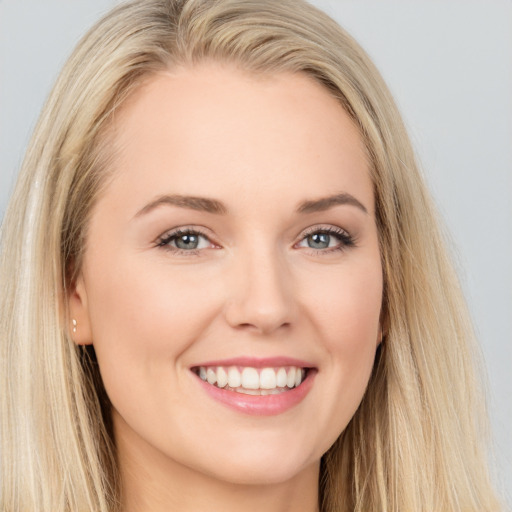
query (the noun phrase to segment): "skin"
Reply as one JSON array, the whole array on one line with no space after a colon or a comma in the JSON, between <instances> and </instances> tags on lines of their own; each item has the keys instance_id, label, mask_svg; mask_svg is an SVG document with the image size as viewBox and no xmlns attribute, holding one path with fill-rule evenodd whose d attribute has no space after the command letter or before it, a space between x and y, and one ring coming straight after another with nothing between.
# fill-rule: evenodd
<instances>
[{"instance_id":1,"label":"skin","mask_svg":"<svg viewBox=\"0 0 512 512\"><path fill-rule=\"evenodd\" d=\"M77 319L76 344L94 344L106 390L113 405L113 418L123 484L124 512L177 510L318 511L318 480L320 459L350 421L361 400L370 375L379 338L379 319L382 296L382 277L371 180L362 140L347 114L322 86L303 74L255 76L226 65L207 63L191 68L181 68L152 77L123 108L114 124L117 155L113 177L92 210L83 267L69 300L71 317ZM311 389L302 402L281 414L266 416L246 415L212 399L189 368L201 362L242 356L259 357L289 356L310 362L318 370ZM147 205L165 193L211 198L223 203L227 213L213 213L167 204L144 210ZM160 245L162 238L177 227L198 229L205 235L196 251L180 252ZM352 195L365 209L353 204L335 204L321 211L297 212L298 204L342 193ZM311 231L335 229L353 237L353 246L331 234L327 247L311 248Z\"/></svg>"}]
</instances>

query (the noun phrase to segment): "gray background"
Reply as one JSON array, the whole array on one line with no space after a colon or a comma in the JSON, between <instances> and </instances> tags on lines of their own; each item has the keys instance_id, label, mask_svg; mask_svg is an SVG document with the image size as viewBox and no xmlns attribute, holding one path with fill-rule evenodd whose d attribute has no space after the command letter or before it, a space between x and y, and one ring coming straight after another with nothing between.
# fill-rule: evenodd
<instances>
[{"instance_id":1,"label":"gray background","mask_svg":"<svg viewBox=\"0 0 512 512\"><path fill-rule=\"evenodd\" d=\"M498 482L503 494L512 502L512 225L512 2L508 0L411 0L393 1L371 0L314 0L315 4L327 11L355 36L378 65L398 101L424 169L427 180L453 238L454 254L480 337L489 373L491 413L495 437ZM79 37L100 15L118 2L111 0L0 0L0 218L4 212L15 175L39 111L59 69Z\"/></svg>"}]
</instances>

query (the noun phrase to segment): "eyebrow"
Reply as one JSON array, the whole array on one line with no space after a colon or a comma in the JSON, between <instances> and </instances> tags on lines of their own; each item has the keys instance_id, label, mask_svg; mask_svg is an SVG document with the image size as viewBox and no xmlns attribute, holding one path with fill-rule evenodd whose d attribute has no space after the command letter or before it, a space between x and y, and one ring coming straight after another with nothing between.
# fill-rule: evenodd
<instances>
[{"instance_id":1,"label":"eyebrow","mask_svg":"<svg viewBox=\"0 0 512 512\"><path fill-rule=\"evenodd\" d=\"M311 213L324 211L338 205L350 205L358 208L367 214L368 210L360 201L350 194L346 193L341 193L314 200L309 200L301 203L296 211L299 213Z\"/></svg>"},{"instance_id":2,"label":"eyebrow","mask_svg":"<svg viewBox=\"0 0 512 512\"><path fill-rule=\"evenodd\" d=\"M228 213L227 207L221 202L214 199L202 197L179 195L163 195L150 202L137 213L136 217L146 214L162 205L168 205L216 214L224 215ZM340 193L334 195L313 200L308 200L300 203L297 209L297 213L306 214L325 211L337 205L349 205L357 207L365 213L368 213L367 209L360 201L350 194L346 193Z\"/></svg>"},{"instance_id":3,"label":"eyebrow","mask_svg":"<svg viewBox=\"0 0 512 512\"><path fill-rule=\"evenodd\" d=\"M163 195L150 202L139 211L136 215L136 217L146 214L158 207L162 205L168 205L191 209L216 214L227 214L227 208L220 201L213 199L200 197L179 195Z\"/></svg>"}]
</instances>

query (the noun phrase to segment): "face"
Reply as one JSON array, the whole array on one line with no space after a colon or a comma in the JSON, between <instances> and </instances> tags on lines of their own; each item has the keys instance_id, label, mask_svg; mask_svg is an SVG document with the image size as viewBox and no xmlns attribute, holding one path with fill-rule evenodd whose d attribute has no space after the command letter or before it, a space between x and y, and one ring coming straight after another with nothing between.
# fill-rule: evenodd
<instances>
[{"instance_id":1,"label":"face","mask_svg":"<svg viewBox=\"0 0 512 512\"><path fill-rule=\"evenodd\" d=\"M284 74L268 77L254 76L227 66L208 64L156 75L143 86L118 115L114 125L117 151L114 174L92 211L83 266L70 300L71 316L77 319L76 343L94 345L106 390L112 403L116 441L122 456L126 450L143 463L185 468L191 472L234 483L285 482L310 467L318 468L319 460L351 420L367 386L378 342L382 289L382 277L371 180L362 140L347 114L326 90L304 74Z\"/></svg>"}]
</instances>

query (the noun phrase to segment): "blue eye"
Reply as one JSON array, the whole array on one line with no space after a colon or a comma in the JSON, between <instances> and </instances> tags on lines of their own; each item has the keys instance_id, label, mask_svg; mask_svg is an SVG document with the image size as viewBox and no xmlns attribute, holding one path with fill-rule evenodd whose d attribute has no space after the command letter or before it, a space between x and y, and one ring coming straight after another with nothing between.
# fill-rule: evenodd
<instances>
[{"instance_id":1,"label":"blue eye","mask_svg":"<svg viewBox=\"0 0 512 512\"><path fill-rule=\"evenodd\" d=\"M190 252L210 247L212 242L203 234L195 230L187 229L185 230L176 230L167 234L160 238L157 245L166 249L181 252Z\"/></svg>"},{"instance_id":2,"label":"blue eye","mask_svg":"<svg viewBox=\"0 0 512 512\"><path fill-rule=\"evenodd\" d=\"M174 242L177 248L182 249L197 249L199 245L200 239L198 235L194 234L184 234L174 238Z\"/></svg>"},{"instance_id":3,"label":"blue eye","mask_svg":"<svg viewBox=\"0 0 512 512\"><path fill-rule=\"evenodd\" d=\"M322 252L329 252L346 249L355 245L354 238L345 231L339 228L333 227L317 229L319 228L312 229L305 233L298 245L298 247L305 247Z\"/></svg>"},{"instance_id":4,"label":"blue eye","mask_svg":"<svg viewBox=\"0 0 512 512\"><path fill-rule=\"evenodd\" d=\"M307 237L307 243L310 248L319 249L323 249L328 248L331 244L332 239L337 242L332 236L326 233L320 233L316 233Z\"/></svg>"}]
</instances>

